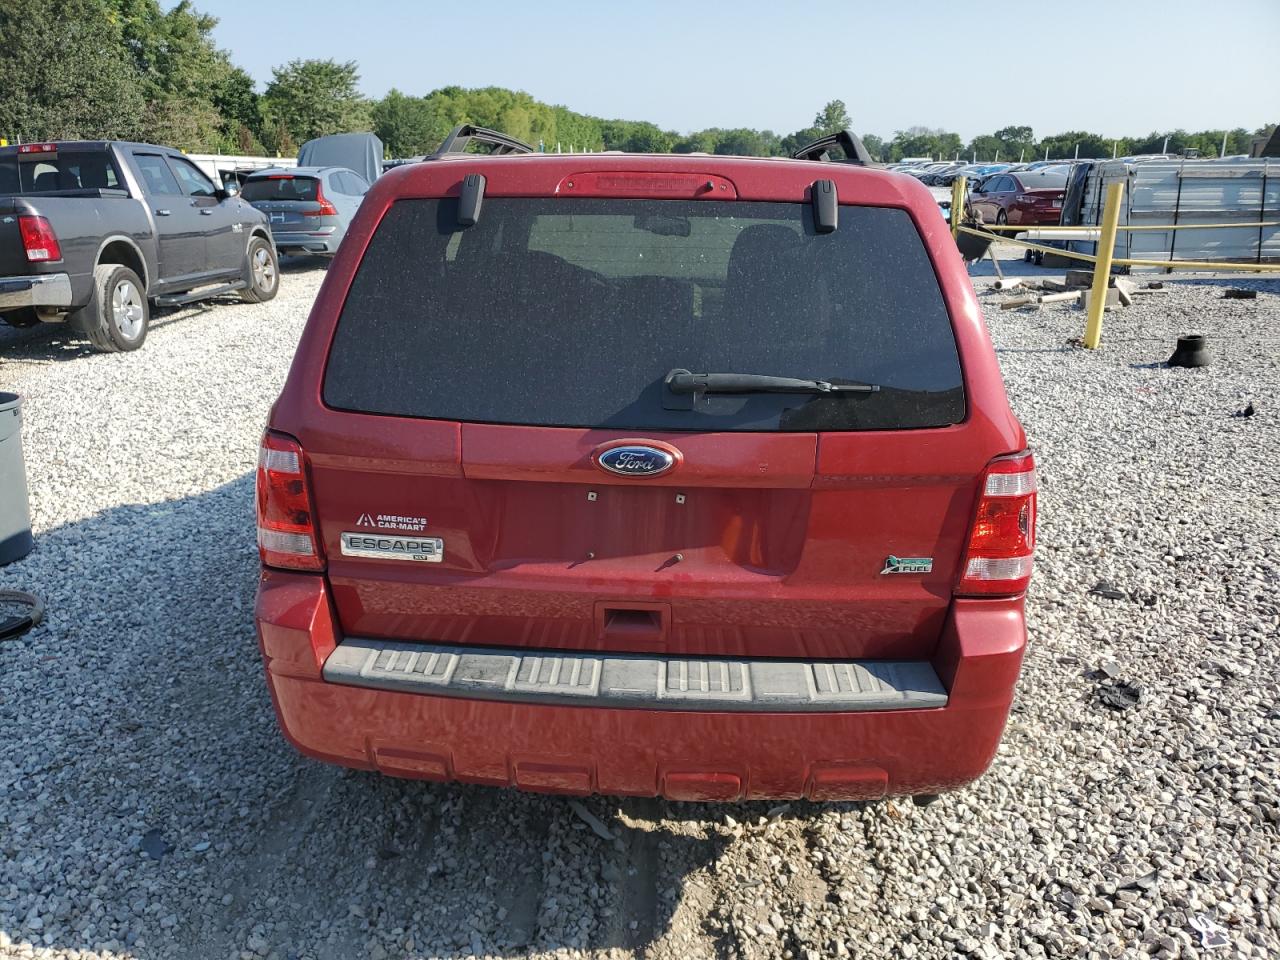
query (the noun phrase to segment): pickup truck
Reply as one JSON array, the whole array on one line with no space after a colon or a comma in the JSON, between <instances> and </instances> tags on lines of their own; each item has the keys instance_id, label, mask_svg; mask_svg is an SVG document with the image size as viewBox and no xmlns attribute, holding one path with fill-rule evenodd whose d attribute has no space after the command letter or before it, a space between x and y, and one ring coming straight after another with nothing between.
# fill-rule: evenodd
<instances>
[{"instance_id":1,"label":"pickup truck","mask_svg":"<svg viewBox=\"0 0 1280 960\"><path fill-rule=\"evenodd\" d=\"M266 217L240 198L234 184L217 185L178 150L146 144L112 141L59 141L0 147L0 314L12 326L30 326L40 322L67 322L101 352L128 351L142 346L148 331L151 305L174 306L235 292L246 302L263 302L275 296L279 281L277 257Z\"/></svg>"}]
</instances>

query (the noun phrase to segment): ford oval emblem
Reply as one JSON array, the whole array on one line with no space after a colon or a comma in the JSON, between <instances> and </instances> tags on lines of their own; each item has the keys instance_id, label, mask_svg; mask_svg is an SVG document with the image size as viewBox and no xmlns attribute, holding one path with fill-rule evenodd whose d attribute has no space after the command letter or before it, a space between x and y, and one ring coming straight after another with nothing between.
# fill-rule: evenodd
<instances>
[{"instance_id":1,"label":"ford oval emblem","mask_svg":"<svg viewBox=\"0 0 1280 960\"><path fill-rule=\"evenodd\" d=\"M636 444L611 447L598 455L597 460L600 467L609 472L621 476L643 478L658 476L672 469L676 462L676 456L671 452L653 446Z\"/></svg>"}]
</instances>

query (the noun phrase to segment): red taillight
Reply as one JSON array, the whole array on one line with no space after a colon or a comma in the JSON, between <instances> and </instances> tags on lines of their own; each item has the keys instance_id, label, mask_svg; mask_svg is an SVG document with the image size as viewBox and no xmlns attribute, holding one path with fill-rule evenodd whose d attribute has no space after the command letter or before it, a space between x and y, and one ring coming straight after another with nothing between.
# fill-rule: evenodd
<instances>
[{"instance_id":1,"label":"red taillight","mask_svg":"<svg viewBox=\"0 0 1280 960\"><path fill-rule=\"evenodd\" d=\"M23 215L18 217L21 237L28 262L49 262L61 260L62 256L58 239L47 219L41 216Z\"/></svg>"},{"instance_id":2,"label":"red taillight","mask_svg":"<svg viewBox=\"0 0 1280 960\"><path fill-rule=\"evenodd\" d=\"M315 516L309 490L305 456L299 444L291 438L268 432L263 436L257 473L257 535L261 559L265 565L302 570L323 570L324 560L316 529Z\"/></svg>"},{"instance_id":3,"label":"red taillight","mask_svg":"<svg viewBox=\"0 0 1280 960\"><path fill-rule=\"evenodd\" d=\"M338 212L332 203L324 196L321 182L317 181L315 201L319 203L319 210L312 212L305 212L303 216L337 216Z\"/></svg>"},{"instance_id":4,"label":"red taillight","mask_svg":"<svg viewBox=\"0 0 1280 960\"><path fill-rule=\"evenodd\" d=\"M1031 576L1035 537L1037 498L1037 479L1033 455L1026 453L995 459L983 474L977 508L972 526L956 593L964 595L1012 595L1025 591Z\"/></svg>"}]
</instances>

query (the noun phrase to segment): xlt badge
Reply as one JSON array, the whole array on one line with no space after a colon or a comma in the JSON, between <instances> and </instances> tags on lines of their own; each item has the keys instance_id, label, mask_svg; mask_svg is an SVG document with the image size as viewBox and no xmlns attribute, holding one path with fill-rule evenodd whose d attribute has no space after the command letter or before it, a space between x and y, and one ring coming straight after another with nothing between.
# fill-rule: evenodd
<instances>
[{"instance_id":1,"label":"xlt badge","mask_svg":"<svg viewBox=\"0 0 1280 960\"><path fill-rule=\"evenodd\" d=\"M341 553L345 556L418 562L441 562L443 558L443 539L437 538L391 534L381 534L357 531L341 533Z\"/></svg>"}]
</instances>

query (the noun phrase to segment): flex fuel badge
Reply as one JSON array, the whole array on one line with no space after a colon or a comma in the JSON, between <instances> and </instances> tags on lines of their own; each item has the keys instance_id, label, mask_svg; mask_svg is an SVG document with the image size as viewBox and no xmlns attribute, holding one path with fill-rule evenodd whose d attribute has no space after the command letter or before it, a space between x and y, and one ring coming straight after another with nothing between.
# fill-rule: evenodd
<instances>
[{"instance_id":1,"label":"flex fuel badge","mask_svg":"<svg viewBox=\"0 0 1280 960\"><path fill-rule=\"evenodd\" d=\"M881 575L892 574L926 574L932 571L933 557L900 558L890 554L885 561L885 567L880 571Z\"/></svg>"}]
</instances>

